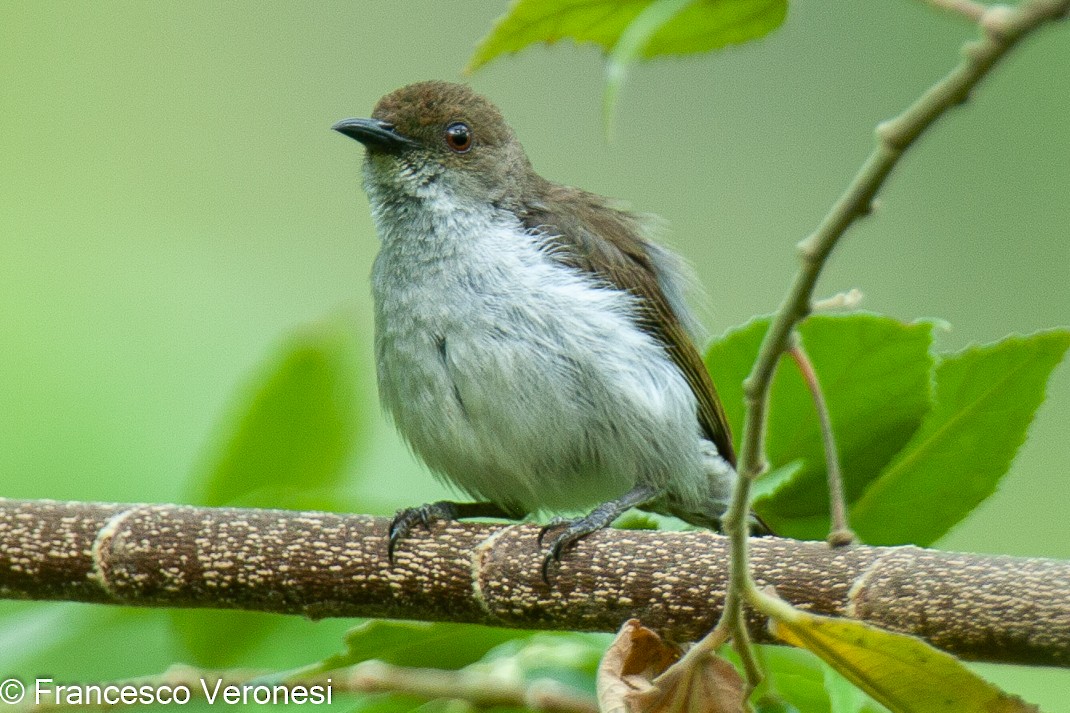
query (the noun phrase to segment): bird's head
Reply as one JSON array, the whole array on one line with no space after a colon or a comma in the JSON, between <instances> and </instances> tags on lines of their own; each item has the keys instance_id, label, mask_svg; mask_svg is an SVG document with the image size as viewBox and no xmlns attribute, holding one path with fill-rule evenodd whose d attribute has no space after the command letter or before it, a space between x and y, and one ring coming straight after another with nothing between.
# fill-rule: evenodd
<instances>
[{"instance_id":1,"label":"bird's head","mask_svg":"<svg viewBox=\"0 0 1070 713\"><path fill-rule=\"evenodd\" d=\"M377 104L370 118L345 119L334 125L334 129L361 142L366 147L365 180L370 194L399 193L409 196L430 199L448 194L456 199L482 201L499 204L520 191L531 170L523 148L495 105L465 85L438 81L429 81L409 85L384 96Z\"/></svg>"}]
</instances>

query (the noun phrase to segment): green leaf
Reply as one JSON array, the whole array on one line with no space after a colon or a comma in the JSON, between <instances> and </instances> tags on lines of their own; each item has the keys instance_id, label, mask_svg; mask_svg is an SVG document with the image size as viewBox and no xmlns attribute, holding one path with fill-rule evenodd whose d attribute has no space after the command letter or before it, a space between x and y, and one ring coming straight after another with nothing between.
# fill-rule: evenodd
<instances>
[{"instance_id":1,"label":"green leaf","mask_svg":"<svg viewBox=\"0 0 1070 713\"><path fill-rule=\"evenodd\" d=\"M193 486L193 503L212 506L228 505L304 508L338 504L337 492L366 423L359 403L357 350L349 325L341 320L314 325L290 336L240 396L230 423L212 449L213 455Z\"/></svg>"},{"instance_id":2,"label":"green leaf","mask_svg":"<svg viewBox=\"0 0 1070 713\"><path fill-rule=\"evenodd\" d=\"M803 461L796 460L767 472L755 481L751 494L752 498L752 503L759 506L766 501L771 499L783 488L792 482L803 468Z\"/></svg>"},{"instance_id":3,"label":"green leaf","mask_svg":"<svg viewBox=\"0 0 1070 713\"><path fill-rule=\"evenodd\" d=\"M754 710L758 713L802 713L803 709L799 708L793 704L785 700L772 697L766 697L758 700L754 705ZM824 709L818 708L809 708L805 709L806 713L823 713Z\"/></svg>"},{"instance_id":4,"label":"green leaf","mask_svg":"<svg viewBox=\"0 0 1070 713\"><path fill-rule=\"evenodd\" d=\"M906 446L852 507L852 524L864 541L871 544L931 544L993 492L1026 436L1028 426L1043 399L1048 378L1070 345L1070 330L1051 330L1024 337L1012 336L990 345L972 347L943 359L936 368L935 406Z\"/></svg>"},{"instance_id":5,"label":"green leaf","mask_svg":"<svg viewBox=\"0 0 1070 713\"><path fill-rule=\"evenodd\" d=\"M613 115L619 93L625 79L629 66L636 61L653 36L657 32L694 2L694 0L655 0L642 10L639 14L625 29L610 53L606 65L606 78L603 96L603 116L606 135L611 133Z\"/></svg>"},{"instance_id":6,"label":"green leaf","mask_svg":"<svg viewBox=\"0 0 1070 713\"><path fill-rule=\"evenodd\" d=\"M595 675L612 636L607 634L564 632L539 632L528 637L507 642L496 647L480 662L494 668L513 668L522 672L525 679L554 678L579 690L595 691Z\"/></svg>"},{"instance_id":7,"label":"green leaf","mask_svg":"<svg viewBox=\"0 0 1070 713\"><path fill-rule=\"evenodd\" d=\"M344 509L340 488L364 426L357 385L357 350L347 321L339 320L314 325L289 336L240 397L229 426L211 449L214 454L199 476L192 480L191 502L210 506L231 505L309 509ZM177 610L169 613L173 632L188 657L205 666L228 666L240 661L242 656L276 630L281 620L273 615L250 612L202 610Z\"/></svg>"},{"instance_id":8,"label":"green leaf","mask_svg":"<svg viewBox=\"0 0 1070 713\"><path fill-rule=\"evenodd\" d=\"M637 511L630 511L613 522L614 529L635 530L659 530L659 521L650 514Z\"/></svg>"},{"instance_id":9,"label":"green leaf","mask_svg":"<svg viewBox=\"0 0 1070 713\"><path fill-rule=\"evenodd\" d=\"M914 637L882 630L858 621L825 617L787 608L791 614L770 619L770 628L775 635L789 644L811 650L847 679L894 712L927 713L957 713L961 711L988 711L992 713L1029 713L1037 708L1003 692L977 675L955 658Z\"/></svg>"},{"instance_id":10,"label":"green leaf","mask_svg":"<svg viewBox=\"0 0 1070 713\"><path fill-rule=\"evenodd\" d=\"M809 651L792 647L763 645L758 647L759 660L766 677L760 685L758 711L778 712L799 711L807 713L830 713L829 702L823 676L824 664Z\"/></svg>"},{"instance_id":11,"label":"green leaf","mask_svg":"<svg viewBox=\"0 0 1070 713\"><path fill-rule=\"evenodd\" d=\"M743 325L732 328L723 335L713 340L706 350L704 361L714 381L727 418L732 428L734 443L738 452L744 422L745 408L743 385L755 362L760 344L770 324L769 317L757 317ZM782 464L772 464L774 469Z\"/></svg>"},{"instance_id":12,"label":"green leaf","mask_svg":"<svg viewBox=\"0 0 1070 713\"><path fill-rule=\"evenodd\" d=\"M194 609L168 611L171 631L182 652L182 658L190 660L198 665L215 668L224 668L239 664L250 651L270 637L282 623L280 615L234 610Z\"/></svg>"},{"instance_id":13,"label":"green leaf","mask_svg":"<svg viewBox=\"0 0 1070 713\"><path fill-rule=\"evenodd\" d=\"M931 324L926 322L904 323L888 317L863 313L841 316L813 316L798 329L824 391L838 446L848 502L858 497L916 431L930 407ZM762 501L759 512L779 535L820 540L828 533L827 477L819 424L811 395L794 364L786 360L777 367L771 390L767 437L767 456L774 470L801 461L797 474ZM743 424L743 381L751 370L770 320L762 317L726 334L708 349L705 361L716 383L738 444Z\"/></svg>"},{"instance_id":14,"label":"green leaf","mask_svg":"<svg viewBox=\"0 0 1070 713\"><path fill-rule=\"evenodd\" d=\"M448 669L458 669L480 660L491 649L506 642L531 637L533 632L466 624L410 622L371 620L354 628L347 633L345 639L347 650L343 653L329 657L316 666L317 671L327 671L373 659L396 665Z\"/></svg>"},{"instance_id":15,"label":"green leaf","mask_svg":"<svg viewBox=\"0 0 1070 713\"><path fill-rule=\"evenodd\" d=\"M826 664L824 676L824 685L829 697L831 708L831 713L882 713L888 709L873 700L834 669Z\"/></svg>"},{"instance_id":16,"label":"green leaf","mask_svg":"<svg viewBox=\"0 0 1070 713\"><path fill-rule=\"evenodd\" d=\"M578 43L593 43L608 51L616 46L625 32L655 0L516 0L476 49L465 71L472 72L500 55L515 52L532 44L543 43L551 44L566 37ZM639 55L646 58L667 54L685 54L709 51L759 38L778 27L786 18L787 0L695 0L657 27L655 32L648 33L642 27L635 29Z\"/></svg>"}]
</instances>

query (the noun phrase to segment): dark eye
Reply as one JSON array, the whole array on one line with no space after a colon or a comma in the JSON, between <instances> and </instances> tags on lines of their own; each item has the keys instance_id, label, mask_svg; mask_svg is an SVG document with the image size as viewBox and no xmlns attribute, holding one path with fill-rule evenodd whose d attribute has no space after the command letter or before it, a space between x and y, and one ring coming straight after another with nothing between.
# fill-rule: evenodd
<instances>
[{"instance_id":1,"label":"dark eye","mask_svg":"<svg viewBox=\"0 0 1070 713\"><path fill-rule=\"evenodd\" d=\"M445 129L445 140L450 149L458 153L463 153L468 151L472 145L472 133L468 125L462 122L453 122Z\"/></svg>"}]
</instances>

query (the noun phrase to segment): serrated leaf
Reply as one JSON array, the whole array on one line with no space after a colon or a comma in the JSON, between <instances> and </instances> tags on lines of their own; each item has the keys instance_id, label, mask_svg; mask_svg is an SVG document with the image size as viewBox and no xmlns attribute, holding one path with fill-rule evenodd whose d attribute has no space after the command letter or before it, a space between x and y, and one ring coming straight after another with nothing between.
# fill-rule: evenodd
<instances>
[{"instance_id":1,"label":"serrated leaf","mask_svg":"<svg viewBox=\"0 0 1070 713\"><path fill-rule=\"evenodd\" d=\"M936 369L935 406L909 442L852 507L852 524L865 542L872 544L931 544L993 492L999 480L1007 471L1043 398L1048 378L1070 345L1070 331L1052 330L1025 337L1011 336L997 343L969 348L941 360Z\"/></svg>"},{"instance_id":2,"label":"serrated leaf","mask_svg":"<svg viewBox=\"0 0 1070 713\"><path fill-rule=\"evenodd\" d=\"M1037 708L1003 692L977 675L955 658L914 637L882 630L858 621L819 616L792 609L791 617L771 618L770 628L774 635L792 645L810 650L859 688L895 713L958 713L962 711L987 711L991 713L1037 713Z\"/></svg>"},{"instance_id":3,"label":"serrated leaf","mask_svg":"<svg viewBox=\"0 0 1070 713\"><path fill-rule=\"evenodd\" d=\"M336 502L336 492L364 428L363 410L359 408L356 347L347 324L323 323L292 334L252 380L236 407L230 424L211 450L214 454L193 485L192 503L211 506L230 505L307 508Z\"/></svg>"},{"instance_id":4,"label":"serrated leaf","mask_svg":"<svg viewBox=\"0 0 1070 713\"><path fill-rule=\"evenodd\" d=\"M373 658L393 665L448 669L458 669L480 660L491 649L508 641L530 638L533 632L468 624L408 622L380 620L371 620L349 630L345 636L346 651L327 658L315 667L320 672L353 665Z\"/></svg>"},{"instance_id":5,"label":"serrated leaf","mask_svg":"<svg viewBox=\"0 0 1070 713\"><path fill-rule=\"evenodd\" d=\"M848 502L858 497L916 431L930 407L931 324L926 322L905 323L888 317L863 313L841 316L813 316L798 329L822 385L837 441ZM774 470L800 460L803 464L791 480L762 502L759 512L779 535L801 538L822 539L828 532L828 507L825 460L818 419L810 393L794 365L786 361L778 366L771 389L767 437L767 456ZM751 370L770 320L762 317L730 332L710 346L705 361L716 383L738 444L742 431L743 411L742 383Z\"/></svg>"},{"instance_id":6,"label":"serrated leaf","mask_svg":"<svg viewBox=\"0 0 1070 713\"><path fill-rule=\"evenodd\" d=\"M552 43L567 38L579 43L592 43L608 51L618 44L623 33L647 8L659 0L516 0L477 47L465 71L472 72L500 55L512 53L536 43ZM646 58L667 54L684 54L708 51L758 38L778 27L786 17L787 0L697 0L689 4L661 26L644 42L639 54Z\"/></svg>"}]
</instances>

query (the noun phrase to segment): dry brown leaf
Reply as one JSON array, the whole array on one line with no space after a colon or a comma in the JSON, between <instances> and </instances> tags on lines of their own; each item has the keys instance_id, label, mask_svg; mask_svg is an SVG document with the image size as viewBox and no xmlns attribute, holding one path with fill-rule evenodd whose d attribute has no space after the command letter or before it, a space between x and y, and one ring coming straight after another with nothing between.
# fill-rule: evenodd
<instances>
[{"instance_id":1,"label":"dry brown leaf","mask_svg":"<svg viewBox=\"0 0 1070 713\"><path fill-rule=\"evenodd\" d=\"M745 709L745 686L736 669L727 661L715 656L705 656L696 660L680 659L679 649L633 619L625 623L600 663L597 681L598 702L603 713L739 713Z\"/></svg>"},{"instance_id":2,"label":"dry brown leaf","mask_svg":"<svg viewBox=\"0 0 1070 713\"><path fill-rule=\"evenodd\" d=\"M679 649L664 642L658 634L642 626L637 619L631 619L624 623L603 657L597 675L597 693L600 709L604 713L626 713L631 710L627 704L627 699L631 694L651 688L653 680L680 657Z\"/></svg>"}]
</instances>

